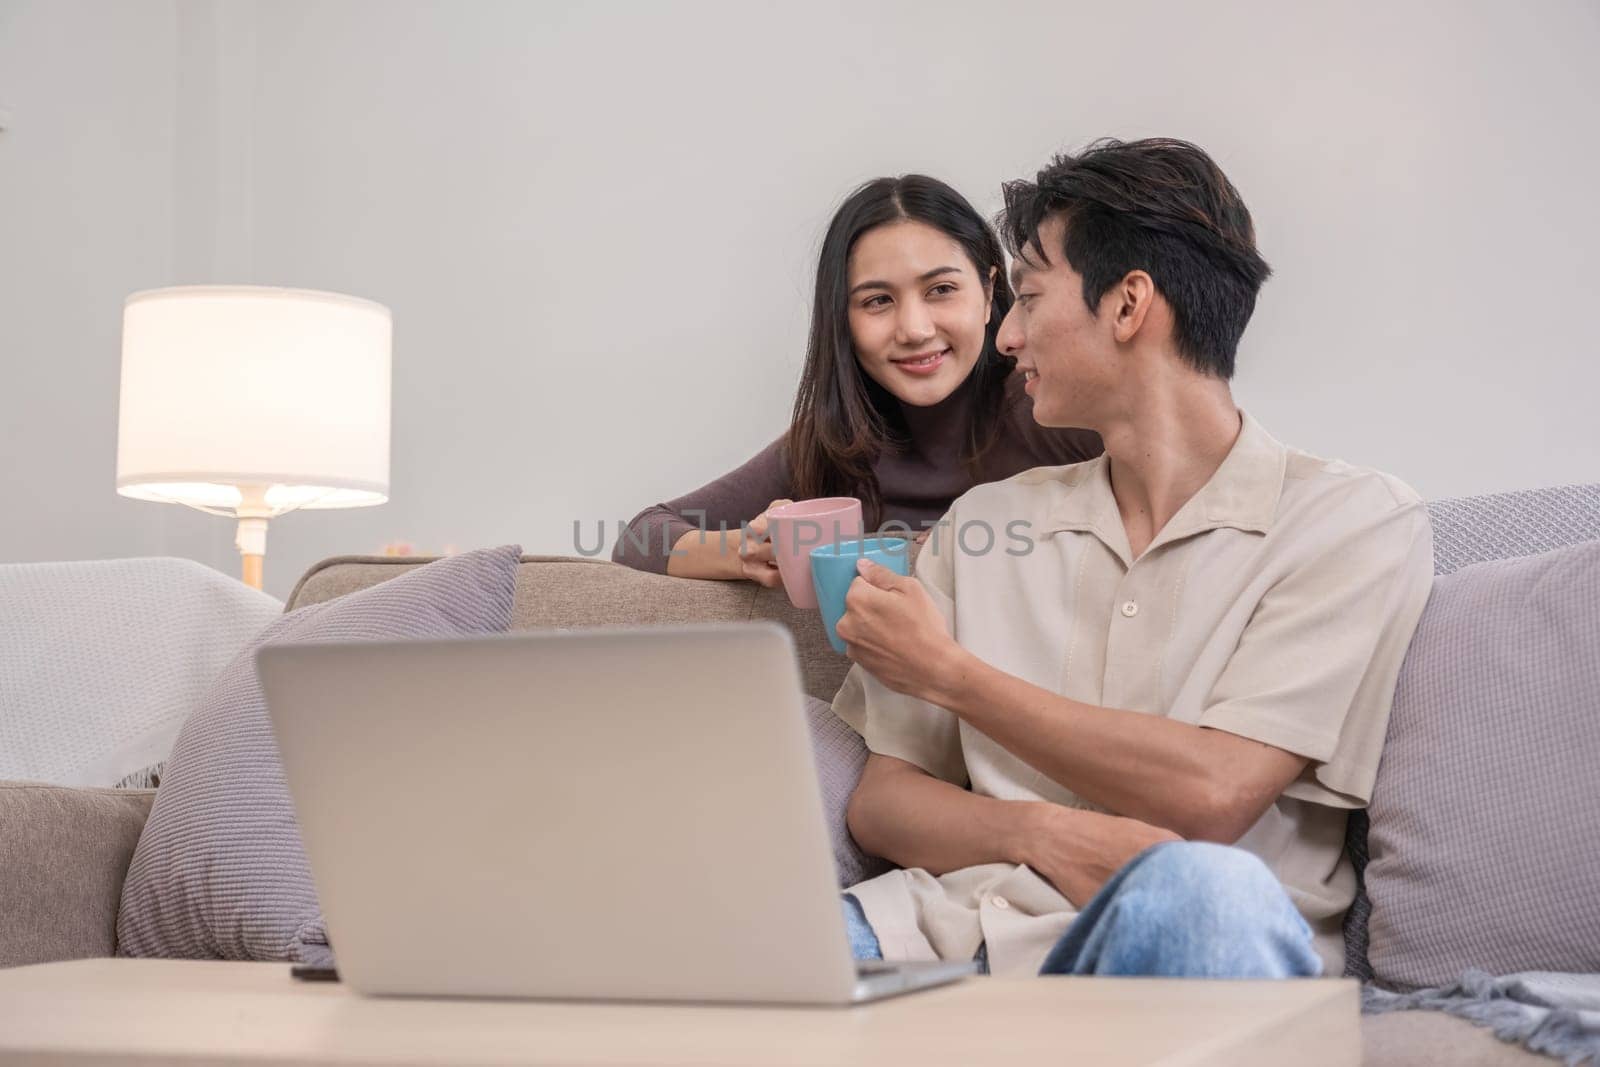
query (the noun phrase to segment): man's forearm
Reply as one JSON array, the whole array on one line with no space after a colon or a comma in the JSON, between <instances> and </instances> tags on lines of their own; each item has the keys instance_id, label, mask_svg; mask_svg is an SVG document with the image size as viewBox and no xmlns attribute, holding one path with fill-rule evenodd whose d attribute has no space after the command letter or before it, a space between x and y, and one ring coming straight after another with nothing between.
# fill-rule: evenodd
<instances>
[{"instance_id":1,"label":"man's forearm","mask_svg":"<svg viewBox=\"0 0 1600 1067\"><path fill-rule=\"evenodd\" d=\"M936 875L971 866L996 862L1022 863L1026 832L1024 819L1026 804L981 796L926 774L914 766L888 757L872 756L848 806L847 821L851 834L864 850L903 867L923 868Z\"/></svg>"},{"instance_id":2,"label":"man's forearm","mask_svg":"<svg viewBox=\"0 0 1600 1067\"><path fill-rule=\"evenodd\" d=\"M971 866L999 862L1025 864L1056 887L1073 905L1082 907L1121 866L1151 844L1177 839L1172 832L1132 819L1069 808L1047 802L1004 801L981 796L928 775L908 763L874 755L847 810L850 831L864 850L909 868L921 868L935 875Z\"/></svg>"},{"instance_id":3,"label":"man's forearm","mask_svg":"<svg viewBox=\"0 0 1600 1067\"><path fill-rule=\"evenodd\" d=\"M1219 738L1214 732L1157 715L1093 706L1049 691L994 668L967 651L947 672L940 672L925 698L953 712L1010 752L1077 795L1117 813L1170 830L1186 838L1220 840L1231 844L1248 826L1233 826L1226 813L1250 807L1231 795L1219 795L1218 782L1237 780L1225 768L1238 752L1235 738Z\"/></svg>"}]
</instances>

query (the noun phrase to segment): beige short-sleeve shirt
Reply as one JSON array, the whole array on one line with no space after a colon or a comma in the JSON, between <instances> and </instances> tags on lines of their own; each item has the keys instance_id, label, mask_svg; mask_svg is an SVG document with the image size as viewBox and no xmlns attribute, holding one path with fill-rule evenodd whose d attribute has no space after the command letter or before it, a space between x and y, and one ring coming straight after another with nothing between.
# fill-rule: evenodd
<instances>
[{"instance_id":1,"label":"beige short-sleeve shirt","mask_svg":"<svg viewBox=\"0 0 1600 1067\"><path fill-rule=\"evenodd\" d=\"M1270 866L1314 931L1327 974L1343 970L1341 919L1354 898L1356 878L1342 847L1348 811L1368 802L1400 665L1432 585L1431 534L1424 506L1412 489L1390 476L1286 448L1244 414L1240 435L1219 469L1134 560L1110 484L1109 459L1037 469L973 489L959 498L919 555L916 571L962 645L1001 670L1080 702L1172 718L1252 738L1310 759L1307 769L1237 843ZM991 969L998 975L1035 972L1076 911L1050 884L1026 867L992 864L934 876L923 870L896 870L853 887L888 959L966 959L986 940ZM834 699L834 713L862 734L868 747L986 796L1094 808L944 709L892 691L855 666Z\"/></svg>"}]
</instances>

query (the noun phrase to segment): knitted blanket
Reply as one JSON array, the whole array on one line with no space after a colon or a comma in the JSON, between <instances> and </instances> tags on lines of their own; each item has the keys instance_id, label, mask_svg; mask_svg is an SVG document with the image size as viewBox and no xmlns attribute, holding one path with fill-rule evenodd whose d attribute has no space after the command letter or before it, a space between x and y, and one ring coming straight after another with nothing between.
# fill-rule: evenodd
<instances>
[{"instance_id":1,"label":"knitted blanket","mask_svg":"<svg viewBox=\"0 0 1600 1067\"><path fill-rule=\"evenodd\" d=\"M181 724L225 665L283 609L279 601L196 562L169 558L0 565L0 779L38 781L69 786L110 786L165 759Z\"/></svg>"}]
</instances>

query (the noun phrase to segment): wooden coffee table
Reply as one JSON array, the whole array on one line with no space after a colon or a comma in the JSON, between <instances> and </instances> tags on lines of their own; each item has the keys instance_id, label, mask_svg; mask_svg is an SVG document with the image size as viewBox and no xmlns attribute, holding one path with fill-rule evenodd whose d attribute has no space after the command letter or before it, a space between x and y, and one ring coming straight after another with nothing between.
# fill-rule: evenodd
<instances>
[{"instance_id":1,"label":"wooden coffee table","mask_svg":"<svg viewBox=\"0 0 1600 1067\"><path fill-rule=\"evenodd\" d=\"M566 1064L758 1064L1067 1065L1274 1065L1358 1067L1360 1057L1358 986L1349 980L1233 981L1067 978L972 978L958 984L856 1008L784 1008L422 999L364 998L337 984L292 981L286 965L99 959L0 970L0 1063L104 1064L173 1062L240 1063Z\"/></svg>"}]
</instances>

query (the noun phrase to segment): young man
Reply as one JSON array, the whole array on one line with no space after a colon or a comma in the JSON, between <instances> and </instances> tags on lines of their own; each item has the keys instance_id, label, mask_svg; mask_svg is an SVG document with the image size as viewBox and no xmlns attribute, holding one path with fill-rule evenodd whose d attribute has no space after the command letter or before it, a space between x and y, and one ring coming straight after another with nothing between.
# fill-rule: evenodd
<instances>
[{"instance_id":1,"label":"young man","mask_svg":"<svg viewBox=\"0 0 1600 1067\"><path fill-rule=\"evenodd\" d=\"M1341 922L1356 886L1342 847L1348 811L1368 802L1399 667L1431 586L1431 532L1419 497L1397 479L1284 447L1235 405L1229 387L1237 345L1269 269L1255 248L1252 220L1234 187L1203 150L1178 140L1104 141L1005 188L1004 230L1013 254L1017 301L1001 327L999 347L1016 358L1041 425L1093 428L1105 441L1104 457L976 487L957 500L907 579L865 562L838 630L855 664L832 705L872 751L847 816L860 846L903 867L851 888L845 902L857 955L905 959L985 957L991 971L1267 977L1342 972Z\"/></svg>"}]
</instances>

